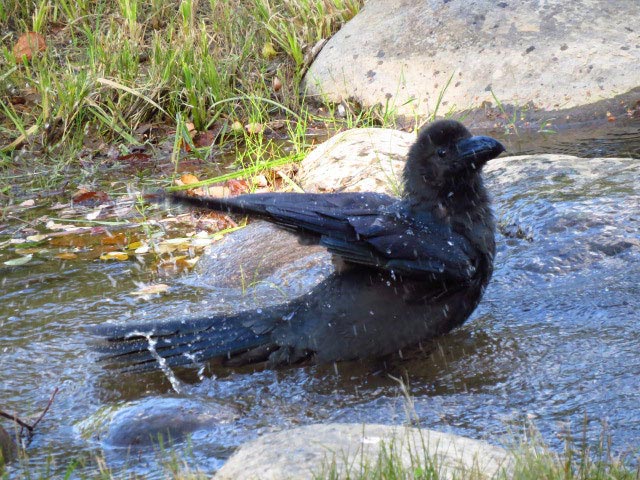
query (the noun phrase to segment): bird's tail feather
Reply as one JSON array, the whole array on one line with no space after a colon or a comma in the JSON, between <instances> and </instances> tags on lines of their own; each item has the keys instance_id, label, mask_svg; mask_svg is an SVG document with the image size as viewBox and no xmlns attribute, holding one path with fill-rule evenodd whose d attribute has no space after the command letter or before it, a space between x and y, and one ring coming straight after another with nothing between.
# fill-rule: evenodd
<instances>
[{"instance_id":1,"label":"bird's tail feather","mask_svg":"<svg viewBox=\"0 0 640 480\"><path fill-rule=\"evenodd\" d=\"M94 328L93 332L104 339L96 348L101 355L98 359L113 367L128 370L151 370L159 368L161 360L168 366L178 366L196 363L215 358L228 358L258 348L268 354L271 341L270 332L273 325L289 311L281 306L271 308L241 312L231 316L217 316L168 322L156 325L148 323L121 325L103 324Z\"/></svg>"}]
</instances>

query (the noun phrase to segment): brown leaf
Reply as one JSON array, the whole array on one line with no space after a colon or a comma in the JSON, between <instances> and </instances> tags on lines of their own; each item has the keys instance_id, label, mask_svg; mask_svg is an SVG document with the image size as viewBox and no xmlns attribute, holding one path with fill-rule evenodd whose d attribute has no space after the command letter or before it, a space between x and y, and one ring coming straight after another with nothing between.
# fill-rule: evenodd
<instances>
[{"instance_id":1,"label":"brown leaf","mask_svg":"<svg viewBox=\"0 0 640 480\"><path fill-rule=\"evenodd\" d=\"M25 105L26 103L26 98L23 96L13 96L8 98L9 102L10 103L14 106L21 105Z\"/></svg>"},{"instance_id":2,"label":"brown leaf","mask_svg":"<svg viewBox=\"0 0 640 480\"><path fill-rule=\"evenodd\" d=\"M94 206L99 204L104 203L110 200L109 196L105 192L99 191L81 191L72 198L72 202L77 205L90 206Z\"/></svg>"},{"instance_id":3,"label":"brown leaf","mask_svg":"<svg viewBox=\"0 0 640 480\"><path fill-rule=\"evenodd\" d=\"M260 123L256 122L255 122L245 125L245 128L249 134L258 134L263 132L264 130L264 125Z\"/></svg>"},{"instance_id":4,"label":"brown leaf","mask_svg":"<svg viewBox=\"0 0 640 480\"><path fill-rule=\"evenodd\" d=\"M275 131L276 130L281 130L286 126L286 122L285 121L281 119L277 119L272 121L267 124L269 128L270 128Z\"/></svg>"},{"instance_id":5,"label":"brown leaf","mask_svg":"<svg viewBox=\"0 0 640 480\"><path fill-rule=\"evenodd\" d=\"M249 186L247 180L236 180L232 179L227 181L226 184L232 196L238 195L249 191Z\"/></svg>"},{"instance_id":6,"label":"brown leaf","mask_svg":"<svg viewBox=\"0 0 640 480\"><path fill-rule=\"evenodd\" d=\"M228 189L229 188L224 185L211 185L206 188L206 194L207 196L218 197L223 197L228 196Z\"/></svg>"},{"instance_id":7,"label":"brown leaf","mask_svg":"<svg viewBox=\"0 0 640 480\"><path fill-rule=\"evenodd\" d=\"M79 256L75 253L71 252L62 252L57 254L56 253L55 257L62 260L72 260L77 258Z\"/></svg>"},{"instance_id":8,"label":"brown leaf","mask_svg":"<svg viewBox=\"0 0 640 480\"><path fill-rule=\"evenodd\" d=\"M283 84L281 80L277 77L274 77L272 81L272 87L274 92L279 92L282 88Z\"/></svg>"},{"instance_id":9,"label":"brown leaf","mask_svg":"<svg viewBox=\"0 0 640 480\"><path fill-rule=\"evenodd\" d=\"M193 141L195 146L200 148L201 147L206 147L210 146L214 144L217 138L219 131L219 129L215 130L210 130L203 132L199 132L194 136Z\"/></svg>"},{"instance_id":10,"label":"brown leaf","mask_svg":"<svg viewBox=\"0 0 640 480\"><path fill-rule=\"evenodd\" d=\"M116 159L120 161L127 161L131 162L136 161L145 161L151 158L151 155L141 152L134 152L132 153L118 156Z\"/></svg>"},{"instance_id":11,"label":"brown leaf","mask_svg":"<svg viewBox=\"0 0 640 480\"><path fill-rule=\"evenodd\" d=\"M200 181L196 175L189 173L185 173L180 177L180 181L181 181L183 185L188 185L196 183Z\"/></svg>"},{"instance_id":12,"label":"brown leaf","mask_svg":"<svg viewBox=\"0 0 640 480\"><path fill-rule=\"evenodd\" d=\"M13 48L13 53L17 61L21 61L25 58L30 61L36 53L46 51L46 42L43 36L35 32L27 32L20 36Z\"/></svg>"}]
</instances>

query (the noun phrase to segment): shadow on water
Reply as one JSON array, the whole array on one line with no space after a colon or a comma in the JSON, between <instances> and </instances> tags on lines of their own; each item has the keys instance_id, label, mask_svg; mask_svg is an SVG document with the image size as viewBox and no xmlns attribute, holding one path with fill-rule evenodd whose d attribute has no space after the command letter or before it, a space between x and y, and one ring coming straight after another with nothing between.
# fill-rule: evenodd
<instances>
[{"instance_id":1,"label":"shadow on water","mask_svg":"<svg viewBox=\"0 0 640 480\"><path fill-rule=\"evenodd\" d=\"M503 443L506 435L531 420L550 444L561 447L560 431L580 432L586 416L588 439L595 442L605 422L618 452L637 447L640 436L640 335L637 328L640 309L640 165L640 160L544 163L497 162L486 174L500 224L499 247L494 278L473 318L461 328L384 369L379 362L278 370L226 370L213 366L178 371L182 387L178 395L162 373L131 374L106 370L97 361L86 326L112 321L151 320L194 317L233 306L279 300L287 288L305 290L325 273L325 257L312 256L307 266L293 262L280 280L264 270L259 283L240 277L241 289L223 285L234 275L219 269L223 254L206 259L198 272L170 279L170 293L147 301L130 295L140 282L152 282L151 273L132 262L43 261L24 267L3 267L0 297L0 403L3 410L28 416L39 412L56 386L61 391L28 449L32 472L44 467L50 455L55 460L54 472L63 473L70 459L103 455L114 472L122 470L160 478L163 454L148 439L169 431L179 456L209 473L218 468L238 445L265 432L317 422L358 422L397 423L416 418L421 426ZM564 132L549 136L507 138L512 153L560 152L588 156L639 157L640 129L637 121L619 130ZM388 374L405 379L414 401L409 413L398 383ZM264 266L260 261L242 271L258 273ZM295 271L307 271L310 275L295 281ZM225 262L238 269L232 257ZM271 239L269 245L285 242Z\"/></svg>"}]
</instances>

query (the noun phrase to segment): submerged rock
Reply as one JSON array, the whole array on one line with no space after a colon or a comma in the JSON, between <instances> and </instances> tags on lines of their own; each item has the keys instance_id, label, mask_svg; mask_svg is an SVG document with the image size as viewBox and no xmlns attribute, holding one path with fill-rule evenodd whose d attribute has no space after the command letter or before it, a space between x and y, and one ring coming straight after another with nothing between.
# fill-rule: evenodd
<instances>
[{"instance_id":1,"label":"submerged rock","mask_svg":"<svg viewBox=\"0 0 640 480\"><path fill-rule=\"evenodd\" d=\"M83 422L79 427L84 435L100 437L105 446L138 449L160 444L169 444L182 441L187 436L199 431L213 431L216 426L233 422L238 416L238 412L231 406L214 402L181 398L149 398L144 400L128 403L116 409L98 413Z\"/></svg>"}]
</instances>

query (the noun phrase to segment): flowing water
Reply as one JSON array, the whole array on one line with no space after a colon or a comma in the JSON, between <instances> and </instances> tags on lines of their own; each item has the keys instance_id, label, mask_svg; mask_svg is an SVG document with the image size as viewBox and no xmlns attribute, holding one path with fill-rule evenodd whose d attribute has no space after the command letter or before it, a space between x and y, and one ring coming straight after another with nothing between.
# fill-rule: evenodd
<instances>
[{"instance_id":1,"label":"flowing water","mask_svg":"<svg viewBox=\"0 0 640 480\"><path fill-rule=\"evenodd\" d=\"M511 434L532 423L552 446L560 449L567 431L595 445L604 426L617 453L637 449L640 444L640 228L640 124L634 122L567 134L506 137L510 153L561 152L590 157L632 157L636 160L532 161L495 162L485 173L500 224L495 274L481 305L465 325L385 372L376 365L348 364L263 371L207 369L178 372L179 394L163 373L135 374L106 370L97 360L86 326L131 319L158 321L171 318L197 316L248 300L220 286L217 260L236 266L233 258L208 259L198 272L164 280L171 285L169 294L147 300L129 295L142 283L154 281L150 270L132 262L103 262L34 260L26 266L0 267L0 410L26 416L39 414L56 386L60 390L27 449L31 474L49 469L61 476L72 459L87 460L77 471L89 473L96 469L95 456L102 456L115 474L124 470L153 478L162 476L161 462L172 454L155 446L148 436L171 432L173 451L199 469L212 473L242 443L268 431L321 422L370 422L396 424L412 419L423 427L465 435L504 445ZM250 301L277 301L273 279L254 284ZM322 254L302 269L308 273L296 288L315 282L325 271ZM414 402L409 409L398 384L388 373L404 378ZM290 272L302 270L295 263Z\"/></svg>"}]
</instances>

